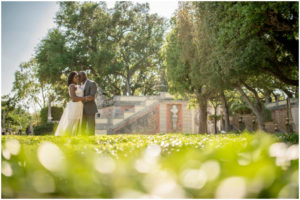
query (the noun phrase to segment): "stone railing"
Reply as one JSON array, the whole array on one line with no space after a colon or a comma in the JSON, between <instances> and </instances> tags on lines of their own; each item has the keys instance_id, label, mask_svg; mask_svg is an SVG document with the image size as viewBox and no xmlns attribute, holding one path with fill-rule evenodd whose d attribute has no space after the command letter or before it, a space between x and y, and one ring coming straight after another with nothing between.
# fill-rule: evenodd
<instances>
[{"instance_id":1,"label":"stone railing","mask_svg":"<svg viewBox=\"0 0 300 200\"><path fill-rule=\"evenodd\" d=\"M285 100L281 101L279 101L270 103L266 103L264 104L266 108L273 110L273 109L284 108L286 107L287 101ZM290 99L290 102L291 106L296 105L298 105L298 99L294 98Z\"/></svg>"},{"instance_id":2,"label":"stone railing","mask_svg":"<svg viewBox=\"0 0 300 200\"><path fill-rule=\"evenodd\" d=\"M99 109L107 107L114 105L114 98L108 98L104 95L98 95L96 99L97 108Z\"/></svg>"}]
</instances>

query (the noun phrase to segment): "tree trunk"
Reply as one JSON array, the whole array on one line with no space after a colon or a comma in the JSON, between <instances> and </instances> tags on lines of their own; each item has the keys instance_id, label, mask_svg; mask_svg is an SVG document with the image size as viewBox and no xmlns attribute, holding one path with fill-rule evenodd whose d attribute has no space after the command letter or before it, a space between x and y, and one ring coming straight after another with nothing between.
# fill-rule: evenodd
<instances>
[{"instance_id":1,"label":"tree trunk","mask_svg":"<svg viewBox=\"0 0 300 200\"><path fill-rule=\"evenodd\" d=\"M257 113L253 113L256 115L257 119L258 126L258 130L264 131L265 129L264 122L264 118L263 113L264 112L260 111L256 114Z\"/></svg>"},{"instance_id":2,"label":"tree trunk","mask_svg":"<svg viewBox=\"0 0 300 200\"><path fill-rule=\"evenodd\" d=\"M126 85L126 96L130 96L130 84L129 79L127 76Z\"/></svg>"},{"instance_id":3,"label":"tree trunk","mask_svg":"<svg viewBox=\"0 0 300 200\"><path fill-rule=\"evenodd\" d=\"M229 112L228 106L225 95L223 89L221 92L221 98L222 106L224 111L225 123L225 131L228 132L230 131L230 127Z\"/></svg>"},{"instance_id":4,"label":"tree trunk","mask_svg":"<svg viewBox=\"0 0 300 200\"><path fill-rule=\"evenodd\" d=\"M215 135L217 132L217 118L216 120L217 116L217 108L219 106L214 107L214 131Z\"/></svg>"},{"instance_id":5,"label":"tree trunk","mask_svg":"<svg viewBox=\"0 0 300 200\"><path fill-rule=\"evenodd\" d=\"M45 85L41 84L41 90L43 103L43 107L42 108L46 106L46 101L44 91L44 86Z\"/></svg>"},{"instance_id":6,"label":"tree trunk","mask_svg":"<svg viewBox=\"0 0 300 200\"><path fill-rule=\"evenodd\" d=\"M273 91L269 90L267 92L266 90L265 97L265 103L271 103L272 99L271 96L271 92Z\"/></svg>"},{"instance_id":7,"label":"tree trunk","mask_svg":"<svg viewBox=\"0 0 300 200\"><path fill-rule=\"evenodd\" d=\"M198 133L203 133L201 134L207 133L207 98L203 97L198 97L199 111L199 128Z\"/></svg>"},{"instance_id":8,"label":"tree trunk","mask_svg":"<svg viewBox=\"0 0 300 200\"><path fill-rule=\"evenodd\" d=\"M255 115L257 119L258 126L258 130L265 130L264 123L264 119L262 105L261 107L260 102L257 102L257 106L256 106L253 104L245 93L239 85L237 88L240 93L245 101L246 101L250 108L253 112ZM257 99L256 99L257 101L259 100Z\"/></svg>"},{"instance_id":9,"label":"tree trunk","mask_svg":"<svg viewBox=\"0 0 300 200\"><path fill-rule=\"evenodd\" d=\"M131 95L130 90L130 75L129 68L128 68L126 80L126 96L130 96Z\"/></svg>"},{"instance_id":10,"label":"tree trunk","mask_svg":"<svg viewBox=\"0 0 300 200\"><path fill-rule=\"evenodd\" d=\"M288 97L289 98L293 98L293 94L287 90L286 89L282 89L284 92Z\"/></svg>"}]
</instances>

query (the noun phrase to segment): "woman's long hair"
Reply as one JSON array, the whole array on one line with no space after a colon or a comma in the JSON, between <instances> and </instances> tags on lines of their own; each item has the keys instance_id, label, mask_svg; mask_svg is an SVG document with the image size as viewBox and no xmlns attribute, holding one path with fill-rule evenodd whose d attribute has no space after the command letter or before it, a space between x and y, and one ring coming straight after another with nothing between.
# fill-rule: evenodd
<instances>
[{"instance_id":1,"label":"woman's long hair","mask_svg":"<svg viewBox=\"0 0 300 200\"><path fill-rule=\"evenodd\" d=\"M73 80L74 76L78 74L76 71L72 71L68 76L68 86L73 83Z\"/></svg>"}]
</instances>

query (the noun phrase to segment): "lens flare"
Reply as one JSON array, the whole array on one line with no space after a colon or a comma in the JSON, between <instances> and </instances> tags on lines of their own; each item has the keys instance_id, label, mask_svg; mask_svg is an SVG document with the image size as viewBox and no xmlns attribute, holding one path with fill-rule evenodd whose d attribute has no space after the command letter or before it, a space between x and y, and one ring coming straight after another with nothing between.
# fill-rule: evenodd
<instances>
[{"instance_id":1,"label":"lens flare","mask_svg":"<svg viewBox=\"0 0 300 200\"><path fill-rule=\"evenodd\" d=\"M219 174L220 174L221 168L219 162L218 162L214 160L210 160L206 161L206 162L202 164L201 169L202 170L205 172L206 176L208 181L212 181L218 178Z\"/></svg>"},{"instance_id":2,"label":"lens flare","mask_svg":"<svg viewBox=\"0 0 300 200\"><path fill-rule=\"evenodd\" d=\"M97 171L104 174L109 174L113 172L115 170L116 166L115 161L109 156L99 156L101 157L96 157L94 160L94 166Z\"/></svg>"},{"instance_id":3,"label":"lens flare","mask_svg":"<svg viewBox=\"0 0 300 200\"><path fill-rule=\"evenodd\" d=\"M51 193L55 192L55 183L51 175L48 174L44 172L40 171L37 171L33 173L31 179L32 179L32 183L36 191L40 193Z\"/></svg>"},{"instance_id":4,"label":"lens flare","mask_svg":"<svg viewBox=\"0 0 300 200\"><path fill-rule=\"evenodd\" d=\"M5 145L5 149L6 149L11 153L9 154L16 155L19 153L21 145L20 147L20 145L19 141L15 139L10 139L6 141Z\"/></svg>"},{"instance_id":5,"label":"lens flare","mask_svg":"<svg viewBox=\"0 0 300 200\"><path fill-rule=\"evenodd\" d=\"M241 199L245 197L247 193L246 188L246 181L241 177L231 177L222 181L218 187L215 196L216 194L215 198L236 198Z\"/></svg>"},{"instance_id":6,"label":"lens flare","mask_svg":"<svg viewBox=\"0 0 300 200\"><path fill-rule=\"evenodd\" d=\"M11 167L10 163L6 162L8 161L3 161L2 164L2 168L1 166L2 170L1 170L3 175L9 177L13 175L13 171Z\"/></svg>"},{"instance_id":7,"label":"lens flare","mask_svg":"<svg viewBox=\"0 0 300 200\"><path fill-rule=\"evenodd\" d=\"M183 171L180 177L181 177L181 181L184 186L188 188L196 189L200 189L206 184L207 178L205 171L201 170L189 169Z\"/></svg>"},{"instance_id":8,"label":"lens flare","mask_svg":"<svg viewBox=\"0 0 300 200\"><path fill-rule=\"evenodd\" d=\"M64 169L65 163L65 159L64 155L57 145L54 144L50 142L44 142L39 146L38 151L38 158L41 164L47 169L54 172L62 171Z\"/></svg>"}]
</instances>

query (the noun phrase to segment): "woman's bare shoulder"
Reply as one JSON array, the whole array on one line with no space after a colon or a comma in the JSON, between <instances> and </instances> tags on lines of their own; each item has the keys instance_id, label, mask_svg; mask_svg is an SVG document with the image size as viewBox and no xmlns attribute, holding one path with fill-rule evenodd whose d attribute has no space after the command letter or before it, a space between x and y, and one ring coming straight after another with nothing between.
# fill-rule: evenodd
<instances>
[{"instance_id":1,"label":"woman's bare shoulder","mask_svg":"<svg viewBox=\"0 0 300 200\"><path fill-rule=\"evenodd\" d=\"M77 89L75 84L70 84L69 87L70 90L76 90Z\"/></svg>"}]
</instances>

